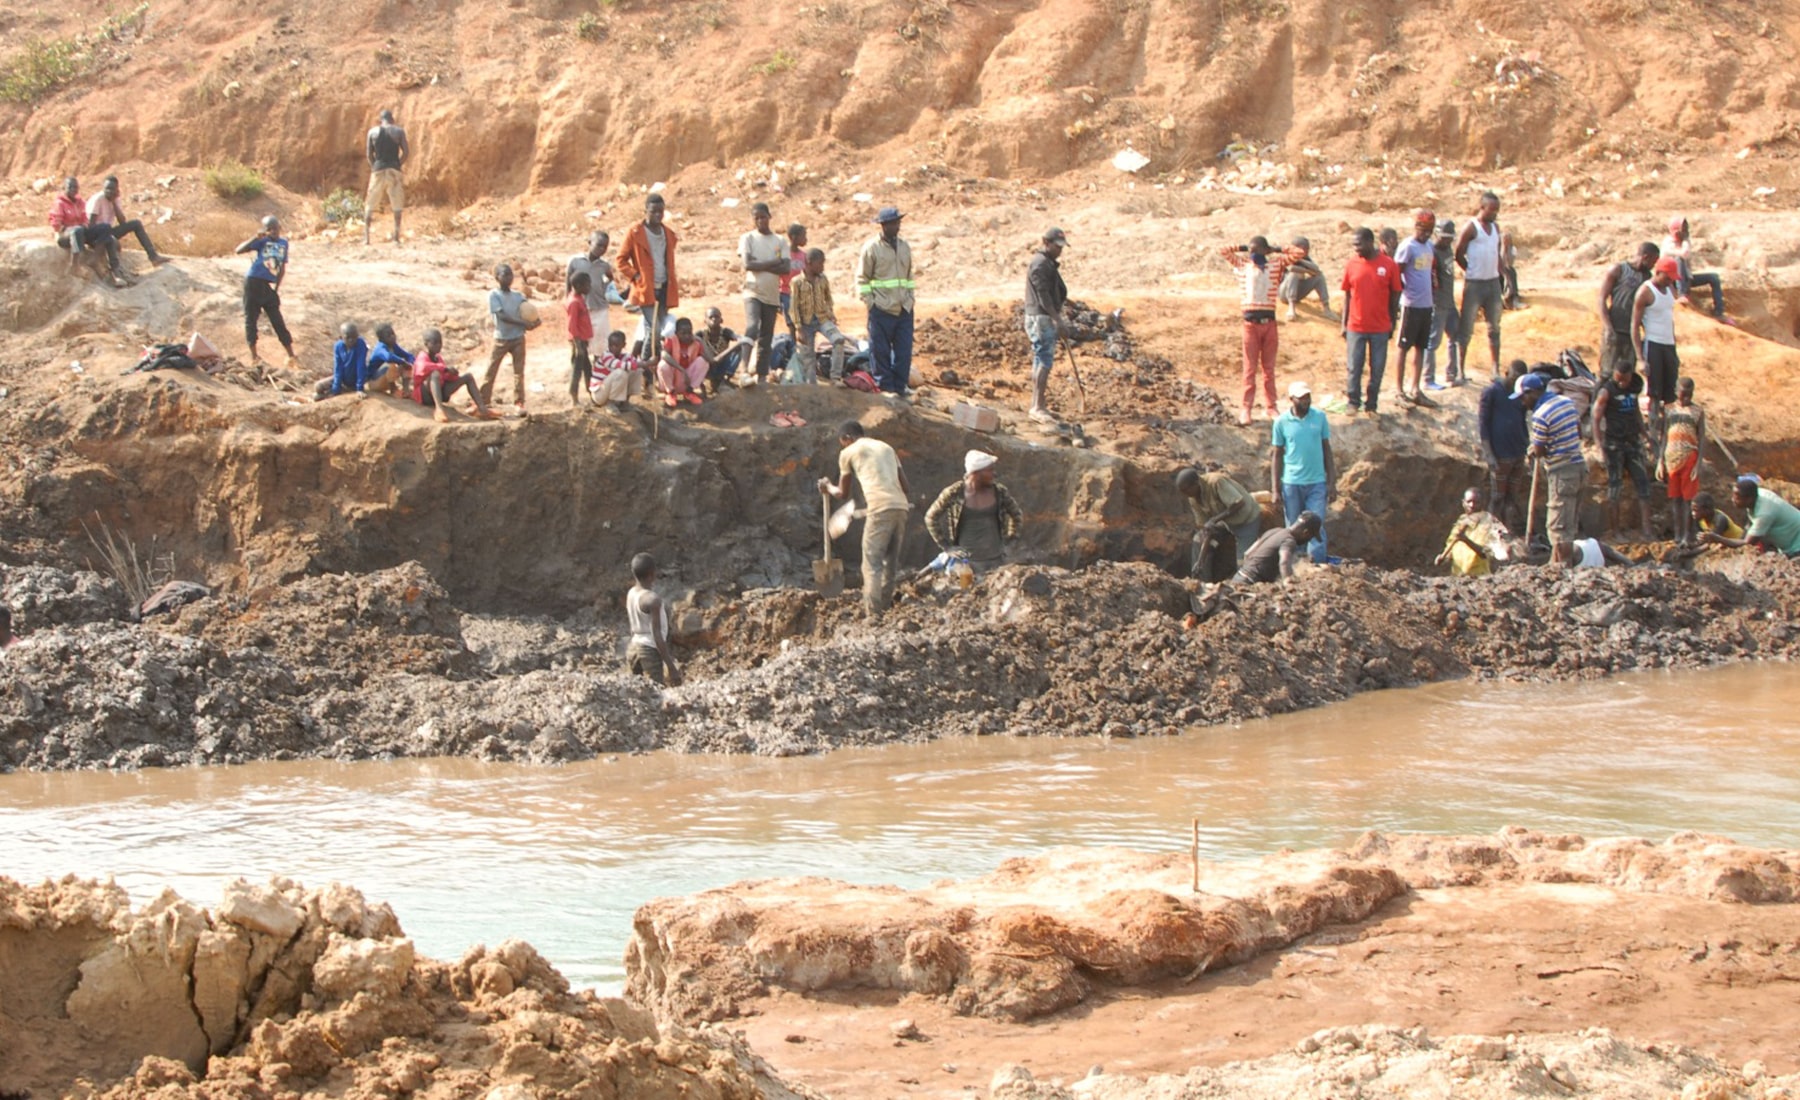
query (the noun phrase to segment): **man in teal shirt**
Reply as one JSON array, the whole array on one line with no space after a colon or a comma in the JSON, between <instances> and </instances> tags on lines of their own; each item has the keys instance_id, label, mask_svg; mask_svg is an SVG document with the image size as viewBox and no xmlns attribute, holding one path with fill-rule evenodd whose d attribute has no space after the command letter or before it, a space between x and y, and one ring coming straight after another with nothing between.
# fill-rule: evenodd
<instances>
[{"instance_id":1,"label":"man in teal shirt","mask_svg":"<svg viewBox=\"0 0 1800 1100\"><path fill-rule=\"evenodd\" d=\"M1749 521L1744 539L1733 539L1712 531L1701 532L1702 542L1734 547L1753 545L1780 552L1790 557L1800 556L1800 510L1771 490L1763 488L1752 478L1741 478L1735 484L1734 501L1747 512Z\"/></svg>"},{"instance_id":2,"label":"man in teal shirt","mask_svg":"<svg viewBox=\"0 0 1800 1100\"><path fill-rule=\"evenodd\" d=\"M1297 523L1302 512L1309 511L1322 518L1318 533L1306 546L1312 562L1323 564L1327 561L1326 534L1322 522L1328 503L1335 498L1336 468L1329 440L1329 428L1325 414L1312 408L1310 386L1297 380L1288 387L1289 409L1272 423L1271 487L1274 498L1282 503L1286 522L1290 527Z\"/></svg>"}]
</instances>

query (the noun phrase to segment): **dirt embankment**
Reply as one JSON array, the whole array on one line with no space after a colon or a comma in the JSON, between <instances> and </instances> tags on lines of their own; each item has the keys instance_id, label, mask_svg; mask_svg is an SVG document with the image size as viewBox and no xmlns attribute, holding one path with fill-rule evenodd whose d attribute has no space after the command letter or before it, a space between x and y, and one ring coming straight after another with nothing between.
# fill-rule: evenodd
<instances>
[{"instance_id":1,"label":"dirt embankment","mask_svg":"<svg viewBox=\"0 0 1800 1100\"><path fill-rule=\"evenodd\" d=\"M787 1077L835 1095L955 1096L986 1081L995 1100L1440 1096L1791 1097L1800 1083L1791 983L1800 975L1793 909L1800 896L1800 856L1687 833L1659 845L1636 839L1594 840L1511 828L1485 838L1366 835L1345 851L1282 852L1252 863L1192 865L1186 855L1071 849L1006 862L988 876L909 890L805 878L751 882L641 907L628 957L630 992L669 1019L737 1015L743 1032Z\"/></svg>"},{"instance_id":2,"label":"dirt embankment","mask_svg":"<svg viewBox=\"0 0 1800 1100\"><path fill-rule=\"evenodd\" d=\"M1800 901L1800 853L1746 848L1715 838L1685 833L1660 846L1636 839L1594 841L1515 829L1493 837L1434 838L1369 834L1346 851L1283 852L1253 864L1193 864L1186 855L1064 849L1042 857L1011 859L987 877L909 891L812 879L765 880L647 904L638 911L626 961L629 994L671 1020L710 1021L737 1015L776 989L820 996L850 990L892 990L941 998L957 1013L1020 1022L1071 1007L1102 989L1145 987L1241 963L1333 925L1357 924L1409 891L1524 883L1576 884L1732 903L1788 906ZM1772 982L1794 977L1778 962Z\"/></svg>"},{"instance_id":3,"label":"dirt embankment","mask_svg":"<svg viewBox=\"0 0 1800 1100\"><path fill-rule=\"evenodd\" d=\"M1700 667L1734 659L1791 657L1800 647L1792 621L1800 579L1785 563L1737 556L1724 563L1737 576L1647 568L1557 573L1521 568L1475 583L1360 567L1310 571L1292 585L1234 590L1213 617L1191 626L1186 617L1194 587L1149 564L1100 563L1081 571L1013 565L968 595L922 585L877 625L860 622L854 594L827 601L811 591L776 589L678 603L674 631L691 655L691 683L665 692L620 672L621 618L611 605L561 621L465 615L417 564L363 575L317 577L239 597L210 597L143 626L119 621L126 601L112 582L40 568L8 569L0 586L30 637L7 652L0 704L0 766L38 768L227 763L266 758L466 755L498 760L553 761L656 748L782 754L964 734L1148 736L1315 706L1365 691L1470 675L1569 680L1631 669Z\"/></svg>"},{"instance_id":4,"label":"dirt embankment","mask_svg":"<svg viewBox=\"0 0 1800 1100\"><path fill-rule=\"evenodd\" d=\"M491 950L477 946L454 964L418 957L391 910L340 884L309 891L287 880L229 884L217 909L205 910L168 892L135 911L118 886L73 879L31 887L0 877L0 1092L93 1095L109 1098L265 1097L305 1093L353 1098L504 1096L645 1097L777 1100L794 1097L749 1051L720 1032L659 1029L647 1014L620 1001L571 994L567 982L526 943L512 939Z\"/></svg>"}]
</instances>

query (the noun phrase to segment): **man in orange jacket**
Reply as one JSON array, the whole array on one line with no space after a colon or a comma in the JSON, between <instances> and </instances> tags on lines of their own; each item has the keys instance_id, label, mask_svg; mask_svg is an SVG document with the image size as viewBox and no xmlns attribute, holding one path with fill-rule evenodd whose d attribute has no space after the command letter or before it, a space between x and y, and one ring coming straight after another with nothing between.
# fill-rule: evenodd
<instances>
[{"instance_id":1,"label":"man in orange jacket","mask_svg":"<svg viewBox=\"0 0 1800 1100\"><path fill-rule=\"evenodd\" d=\"M617 272L630 286L628 304L639 311L641 320L639 339L642 345L640 359L652 355L660 339L663 322L670 309L679 304L679 285L676 273L677 233L664 224L665 202L660 193L652 193L646 199L644 219L630 228L626 234L616 267Z\"/></svg>"}]
</instances>

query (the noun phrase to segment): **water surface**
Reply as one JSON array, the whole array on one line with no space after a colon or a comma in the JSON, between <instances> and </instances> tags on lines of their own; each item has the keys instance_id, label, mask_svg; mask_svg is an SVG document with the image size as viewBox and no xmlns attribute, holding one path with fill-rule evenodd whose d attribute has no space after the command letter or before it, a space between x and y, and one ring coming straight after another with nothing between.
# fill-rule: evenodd
<instances>
[{"instance_id":1,"label":"water surface","mask_svg":"<svg viewBox=\"0 0 1800 1100\"><path fill-rule=\"evenodd\" d=\"M986 872L1002 859L1062 845L1120 845L1149 850L1186 849L1197 816L1205 855L1222 860L1345 842L1364 830L1481 833L1509 824L1598 835L1708 830L1766 846L1800 846L1799 681L1787 665L1746 665L1708 672L1634 675L1596 683L1547 686L1461 683L1375 693L1311 712L1149 741L978 738L781 759L654 754L549 769L458 760L264 764L227 768L0 775L0 873L28 881L69 873L115 877L141 902L165 884L208 906L228 879L283 874L313 885L340 879L392 904L425 953L454 958L472 943L529 938L578 985L617 984L633 909L653 896L692 892L746 878L804 874L907 885Z\"/></svg>"}]
</instances>

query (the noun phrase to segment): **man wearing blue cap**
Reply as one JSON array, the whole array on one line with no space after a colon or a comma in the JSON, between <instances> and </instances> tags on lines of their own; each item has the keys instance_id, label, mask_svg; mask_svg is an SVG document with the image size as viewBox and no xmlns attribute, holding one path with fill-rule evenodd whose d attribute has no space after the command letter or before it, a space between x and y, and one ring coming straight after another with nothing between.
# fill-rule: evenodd
<instances>
[{"instance_id":1,"label":"man wearing blue cap","mask_svg":"<svg viewBox=\"0 0 1800 1100\"><path fill-rule=\"evenodd\" d=\"M1549 483L1546 504L1546 531L1551 545L1553 563L1564 564L1577 532L1581 491L1587 472L1581 446L1578 411L1568 397L1547 392L1544 375L1531 373L1520 378L1512 398L1520 402L1529 414L1528 430L1530 445L1527 453L1532 459L1543 461Z\"/></svg>"},{"instance_id":2,"label":"man wearing blue cap","mask_svg":"<svg viewBox=\"0 0 1800 1100\"><path fill-rule=\"evenodd\" d=\"M880 227L880 233L867 242L861 251L856 290L868 308L871 370L882 392L903 397L913 396L910 380L914 327L915 287L910 246L899 237L902 215L897 207L883 207L874 220Z\"/></svg>"}]
</instances>

